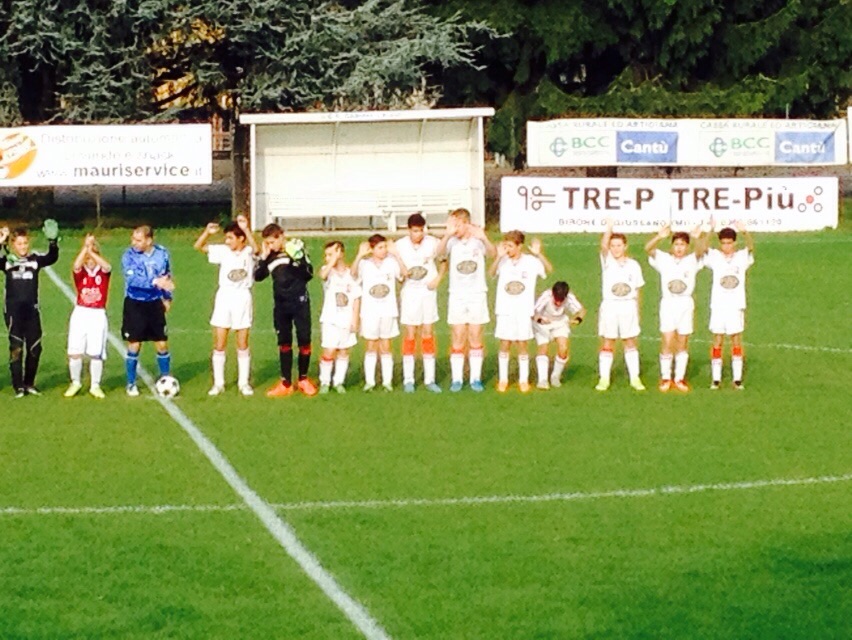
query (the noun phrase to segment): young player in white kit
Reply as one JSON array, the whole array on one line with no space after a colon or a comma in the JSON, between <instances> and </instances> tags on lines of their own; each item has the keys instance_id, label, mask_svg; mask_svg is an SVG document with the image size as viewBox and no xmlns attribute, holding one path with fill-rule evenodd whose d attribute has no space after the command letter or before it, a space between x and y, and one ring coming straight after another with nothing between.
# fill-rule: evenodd
<instances>
[{"instance_id":1,"label":"young player in white kit","mask_svg":"<svg viewBox=\"0 0 852 640\"><path fill-rule=\"evenodd\" d=\"M436 383L436 350L433 326L439 319L437 301L437 288L446 270L446 261L436 264L436 251L440 241L425 232L426 221L420 213L410 215L408 222L408 235L394 243L409 274L400 291L400 321L403 326L402 362L403 366L403 390L408 393L415 391L415 356L417 335L420 334L424 387L431 392L440 393L441 389Z\"/></svg>"},{"instance_id":2,"label":"young player in white kit","mask_svg":"<svg viewBox=\"0 0 852 640\"><path fill-rule=\"evenodd\" d=\"M545 278L552 270L552 265L542 253L540 240L533 240L530 245L530 253L523 253L525 237L521 231L511 231L506 233L497 249L499 255L489 270L489 274L498 277L495 313L497 317L495 335L500 341L498 357L498 377L497 390L502 393L508 389L510 350L514 344L518 358L519 389L523 393L530 391L528 341L533 338L533 317L535 309L535 285L538 278Z\"/></svg>"},{"instance_id":3,"label":"young player in white kit","mask_svg":"<svg viewBox=\"0 0 852 640\"><path fill-rule=\"evenodd\" d=\"M320 319L322 356L320 361L319 394L327 394L332 386L339 393L346 393L344 384L349 363L349 351L357 342L356 334L358 330L361 298L361 289L344 260L344 244L339 241L332 241L325 245L324 254L324 263L318 275L323 282L324 298Z\"/></svg>"},{"instance_id":4,"label":"young player in white kit","mask_svg":"<svg viewBox=\"0 0 852 640\"><path fill-rule=\"evenodd\" d=\"M82 247L72 266L74 282L77 292L77 300L69 322L68 346L69 368L71 382L64 394L65 397L73 397L82 389L81 379L84 355L90 358L90 395L101 400L106 397L100 385L107 352L108 321L105 309L111 273L111 265L102 257L95 237L87 233Z\"/></svg>"},{"instance_id":5,"label":"young player in white kit","mask_svg":"<svg viewBox=\"0 0 852 640\"><path fill-rule=\"evenodd\" d=\"M391 340L399 335L396 284L407 276L407 271L393 244L380 234L375 234L361 245L351 268L352 275L360 280L362 292L360 315L361 335L366 341L364 361L365 391L370 391L376 387L376 362L381 358L382 386L387 391L392 391L393 367L393 353L391 349Z\"/></svg>"},{"instance_id":6,"label":"young player in white kit","mask_svg":"<svg viewBox=\"0 0 852 640\"><path fill-rule=\"evenodd\" d=\"M602 300L599 312L598 332L602 340L599 355L599 381L595 388L600 391L606 391L610 386L613 352L617 339L623 342L624 358L631 385L637 392L646 390L640 378L640 366L637 339L640 333L639 314L639 291L644 284L641 268L637 261L627 256L627 240L625 234L613 233L612 220L606 220L606 230L601 238L600 253L602 272Z\"/></svg>"},{"instance_id":7,"label":"young player in white kit","mask_svg":"<svg viewBox=\"0 0 852 640\"><path fill-rule=\"evenodd\" d=\"M659 231L645 246L650 265L661 274L661 298L659 310L661 339L660 358L660 375L659 391L666 392L673 386L680 391L687 392L691 389L685 379L689 357L688 348L688 338L693 332L693 322L695 305L693 296L697 272L703 267L702 259L706 251L700 226L693 230L692 235L696 240L696 250L689 254L690 233L682 232L672 233L670 226L666 224L661 227ZM670 253L657 250L659 243L669 236L672 236ZM672 378L672 367L674 363L674 378Z\"/></svg>"},{"instance_id":8,"label":"young player in white kit","mask_svg":"<svg viewBox=\"0 0 852 640\"><path fill-rule=\"evenodd\" d=\"M736 249L737 231L731 228L723 228L718 234L720 249L710 249L704 259L704 266L710 269L713 275L710 306L710 330L713 334L713 344L711 354L711 370L712 378L711 389L718 389L721 384L723 363L722 352L725 336L729 337L731 344L731 363L733 384L736 389L743 389L743 360L742 339L745 323L744 319L746 306L746 272L754 262L754 246L753 239L743 223L739 222L736 226L738 231L742 233L746 247L740 250Z\"/></svg>"},{"instance_id":9,"label":"young player in white kit","mask_svg":"<svg viewBox=\"0 0 852 640\"><path fill-rule=\"evenodd\" d=\"M535 304L533 320L534 335L538 346L536 360L538 381L537 388L546 390L552 387L561 387L561 374L567 366L570 355L569 347L570 329L582 323L587 311L570 290L568 283L563 281L557 281L552 288L541 293ZM549 359L548 354L549 343L556 341L557 353L554 359L553 368L548 382Z\"/></svg>"},{"instance_id":10,"label":"young player in white kit","mask_svg":"<svg viewBox=\"0 0 852 640\"><path fill-rule=\"evenodd\" d=\"M438 255L449 255L449 294L447 320L452 332L452 343L450 360L451 368L451 392L461 391L463 383L464 359L465 347L468 348L470 387L473 391L480 392L484 390L481 379L484 354L483 347L483 328L490 320L488 308L485 257L495 257L496 249L487 237L483 229L470 223L470 212L465 209L456 209L448 218L446 231L438 246Z\"/></svg>"},{"instance_id":11,"label":"young player in white kit","mask_svg":"<svg viewBox=\"0 0 852 640\"><path fill-rule=\"evenodd\" d=\"M254 280L255 254L258 247L244 216L239 216L237 220L224 227L224 244L208 244L209 237L219 232L220 226L210 222L195 243L194 248L208 255L209 263L219 265L219 287L215 297L214 308L210 322L214 335L214 345L212 356L213 385L207 395L216 396L225 391L225 372L227 340L230 330L234 330L236 337L238 380L238 391L244 396L254 395L249 382L250 363L249 334L253 319L252 287Z\"/></svg>"}]
</instances>

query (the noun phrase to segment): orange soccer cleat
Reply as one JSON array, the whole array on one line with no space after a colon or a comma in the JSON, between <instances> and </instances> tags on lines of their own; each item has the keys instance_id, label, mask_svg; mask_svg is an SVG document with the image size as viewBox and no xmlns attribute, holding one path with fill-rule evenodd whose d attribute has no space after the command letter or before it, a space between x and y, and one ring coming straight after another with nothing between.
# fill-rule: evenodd
<instances>
[{"instance_id":1,"label":"orange soccer cleat","mask_svg":"<svg viewBox=\"0 0 852 640\"><path fill-rule=\"evenodd\" d=\"M527 382L520 382L519 385L519 389L521 393L527 393L531 390L531 385Z\"/></svg>"},{"instance_id":2,"label":"orange soccer cleat","mask_svg":"<svg viewBox=\"0 0 852 640\"><path fill-rule=\"evenodd\" d=\"M672 380L661 380L658 386L659 391L664 393L669 391L672 386Z\"/></svg>"},{"instance_id":3,"label":"orange soccer cleat","mask_svg":"<svg viewBox=\"0 0 852 640\"><path fill-rule=\"evenodd\" d=\"M497 391L501 393L505 393L508 389L509 385L507 381L499 381L496 387Z\"/></svg>"},{"instance_id":4,"label":"orange soccer cleat","mask_svg":"<svg viewBox=\"0 0 852 640\"><path fill-rule=\"evenodd\" d=\"M678 380L674 381L675 388L679 391L684 392L688 392L691 390L689 384L684 380Z\"/></svg>"},{"instance_id":5,"label":"orange soccer cleat","mask_svg":"<svg viewBox=\"0 0 852 640\"><path fill-rule=\"evenodd\" d=\"M279 381L277 384L266 391L266 397L285 397L290 396L294 394L294 389L291 384L285 385L284 381Z\"/></svg>"},{"instance_id":6,"label":"orange soccer cleat","mask_svg":"<svg viewBox=\"0 0 852 640\"><path fill-rule=\"evenodd\" d=\"M316 386L307 378L303 378L298 381L298 387L299 391L308 396L312 396L317 395L318 391Z\"/></svg>"}]
</instances>

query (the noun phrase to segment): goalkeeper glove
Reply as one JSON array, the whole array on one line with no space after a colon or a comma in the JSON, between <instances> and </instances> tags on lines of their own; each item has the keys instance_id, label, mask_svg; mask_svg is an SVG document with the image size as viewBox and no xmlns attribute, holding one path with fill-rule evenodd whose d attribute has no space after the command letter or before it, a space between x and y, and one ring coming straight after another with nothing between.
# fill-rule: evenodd
<instances>
[{"instance_id":1,"label":"goalkeeper glove","mask_svg":"<svg viewBox=\"0 0 852 640\"><path fill-rule=\"evenodd\" d=\"M58 224L55 220L51 219L46 219L43 226L43 231L45 235L48 240L53 241L57 240L59 233L59 228Z\"/></svg>"},{"instance_id":2,"label":"goalkeeper glove","mask_svg":"<svg viewBox=\"0 0 852 640\"><path fill-rule=\"evenodd\" d=\"M285 253L291 257L292 259L298 261L305 257L304 244L302 240L297 238L293 239L288 239L285 244L284 249Z\"/></svg>"}]
</instances>

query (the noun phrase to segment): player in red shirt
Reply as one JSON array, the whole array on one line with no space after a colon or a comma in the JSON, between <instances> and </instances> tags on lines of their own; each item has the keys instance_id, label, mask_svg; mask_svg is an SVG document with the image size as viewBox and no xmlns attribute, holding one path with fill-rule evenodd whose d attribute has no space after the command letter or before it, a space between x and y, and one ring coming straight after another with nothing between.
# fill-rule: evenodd
<instances>
[{"instance_id":1,"label":"player in red shirt","mask_svg":"<svg viewBox=\"0 0 852 640\"><path fill-rule=\"evenodd\" d=\"M82 388L81 378L84 354L90 358L90 375L91 379L89 392L94 398L102 399L106 396L100 386L103 370L103 362L106 357L108 326L106 311L106 306L111 270L110 264L101 255L95 236L88 234L73 264L73 276L78 295L75 307L71 315L69 326L68 345L69 367L71 382L63 396L74 397Z\"/></svg>"}]
</instances>

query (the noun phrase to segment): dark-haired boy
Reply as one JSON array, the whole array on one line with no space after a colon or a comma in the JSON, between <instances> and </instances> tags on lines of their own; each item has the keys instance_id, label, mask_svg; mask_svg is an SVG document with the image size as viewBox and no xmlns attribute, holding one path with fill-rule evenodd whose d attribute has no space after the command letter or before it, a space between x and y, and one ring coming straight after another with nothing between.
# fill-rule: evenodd
<instances>
[{"instance_id":1,"label":"dark-haired boy","mask_svg":"<svg viewBox=\"0 0 852 640\"><path fill-rule=\"evenodd\" d=\"M569 347L570 327L579 325L585 318L586 310L571 291L567 282L559 281L541 294L535 304L533 329L535 338L538 346L536 360L538 379L537 388L544 389L561 386L561 375L568 363L570 355ZM556 341L557 353L554 359L553 368L548 382L549 359L548 354L549 343Z\"/></svg>"}]
</instances>

